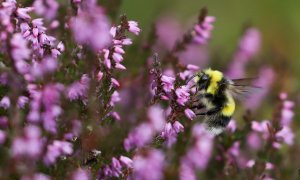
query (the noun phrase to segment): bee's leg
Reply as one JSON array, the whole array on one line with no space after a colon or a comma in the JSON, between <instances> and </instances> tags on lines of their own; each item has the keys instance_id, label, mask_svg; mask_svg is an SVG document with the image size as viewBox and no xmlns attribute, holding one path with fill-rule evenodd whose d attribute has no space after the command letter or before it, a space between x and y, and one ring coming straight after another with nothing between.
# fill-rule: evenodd
<instances>
[{"instance_id":1,"label":"bee's leg","mask_svg":"<svg viewBox=\"0 0 300 180\"><path fill-rule=\"evenodd\" d=\"M221 107L217 107L215 108L210 110L206 112L198 113L195 115L211 115L216 113L220 111L221 109Z\"/></svg>"},{"instance_id":2,"label":"bee's leg","mask_svg":"<svg viewBox=\"0 0 300 180\"><path fill-rule=\"evenodd\" d=\"M192 106L191 109L201 109L205 108L205 105L201 103L199 103L197 104Z\"/></svg>"}]
</instances>

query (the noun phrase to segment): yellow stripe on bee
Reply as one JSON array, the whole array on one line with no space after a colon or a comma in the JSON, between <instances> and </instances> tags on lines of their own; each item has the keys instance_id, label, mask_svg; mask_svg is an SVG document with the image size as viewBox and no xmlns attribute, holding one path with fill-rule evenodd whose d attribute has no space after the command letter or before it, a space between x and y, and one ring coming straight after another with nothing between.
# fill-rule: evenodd
<instances>
[{"instance_id":1,"label":"yellow stripe on bee","mask_svg":"<svg viewBox=\"0 0 300 180\"><path fill-rule=\"evenodd\" d=\"M232 116L235 110L235 102L231 94L227 93L226 92L227 102L223 108L221 112L223 114L221 115L228 116L226 117Z\"/></svg>"},{"instance_id":2,"label":"yellow stripe on bee","mask_svg":"<svg viewBox=\"0 0 300 180\"><path fill-rule=\"evenodd\" d=\"M213 94L213 95L217 92L218 88L218 82L222 80L223 76L223 73L219 71L208 69L204 71L204 73L210 76L210 83L207 89L207 93Z\"/></svg>"}]
</instances>

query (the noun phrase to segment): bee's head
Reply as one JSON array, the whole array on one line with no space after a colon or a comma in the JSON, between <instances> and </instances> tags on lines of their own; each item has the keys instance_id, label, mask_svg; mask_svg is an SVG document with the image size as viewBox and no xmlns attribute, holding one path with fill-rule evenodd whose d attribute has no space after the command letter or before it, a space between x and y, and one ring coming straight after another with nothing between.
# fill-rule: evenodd
<instances>
[{"instance_id":1,"label":"bee's head","mask_svg":"<svg viewBox=\"0 0 300 180\"><path fill-rule=\"evenodd\" d=\"M195 78L194 76L194 81L198 87L199 90L205 89L208 85L210 81L210 77L209 74L208 74L204 71L206 70L202 71L196 74Z\"/></svg>"},{"instance_id":2,"label":"bee's head","mask_svg":"<svg viewBox=\"0 0 300 180\"><path fill-rule=\"evenodd\" d=\"M194 78L194 82L195 82L199 90L207 89L207 88L211 83L215 85L217 83L223 78L223 74L219 71L208 69L206 69L196 74Z\"/></svg>"}]
</instances>

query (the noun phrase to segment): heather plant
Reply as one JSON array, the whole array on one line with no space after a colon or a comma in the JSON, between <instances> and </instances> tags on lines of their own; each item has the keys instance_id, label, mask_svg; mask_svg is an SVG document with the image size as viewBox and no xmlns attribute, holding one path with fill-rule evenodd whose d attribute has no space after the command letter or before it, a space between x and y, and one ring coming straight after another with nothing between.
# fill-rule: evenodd
<instances>
[{"instance_id":1,"label":"heather plant","mask_svg":"<svg viewBox=\"0 0 300 180\"><path fill-rule=\"evenodd\" d=\"M220 179L297 179L297 163L294 159L299 148L296 139L294 120L296 102L293 94L289 95L280 88L281 80L276 78L286 72L267 61L258 64L254 62L261 45L262 35L258 29L250 26L245 28L228 65L213 62L214 56L209 57L209 41L213 36L214 23L217 19L209 14L207 8L202 8L194 24L188 30L182 29L176 20L164 17L158 20L144 32L139 26L138 22L125 15L116 16L120 1L112 3L99 3L95 0L71 0L67 2L52 0L39 0L29 1L3 0L0 6L0 171L1 179L32 179L36 180L59 179L72 179L76 180L95 179ZM197 115L192 106L196 96L196 91L190 78L197 72L207 67L219 69L230 78L242 78L249 74L256 77L253 84L262 88L239 103L237 111L224 132L217 136L208 132L202 124L203 117Z\"/></svg>"}]
</instances>

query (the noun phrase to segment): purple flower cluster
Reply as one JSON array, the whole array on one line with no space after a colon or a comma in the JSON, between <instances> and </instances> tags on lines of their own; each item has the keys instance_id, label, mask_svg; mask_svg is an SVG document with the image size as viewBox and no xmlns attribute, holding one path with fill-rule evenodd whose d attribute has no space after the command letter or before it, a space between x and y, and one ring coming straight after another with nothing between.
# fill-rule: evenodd
<instances>
[{"instance_id":1,"label":"purple flower cluster","mask_svg":"<svg viewBox=\"0 0 300 180\"><path fill-rule=\"evenodd\" d=\"M131 131L128 136L124 141L124 148L128 151L134 148L141 148L151 142L156 133L159 133L164 127L165 121L165 116L162 108L158 106L153 106L148 109L148 117L149 121L144 123L140 124Z\"/></svg>"},{"instance_id":2,"label":"purple flower cluster","mask_svg":"<svg viewBox=\"0 0 300 180\"><path fill-rule=\"evenodd\" d=\"M109 33L110 25L109 21L106 16L105 17L104 11L101 7L97 6L95 1L89 1L87 2L82 2L82 3L78 5L78 12L77 16L72 18L70 22L70 26L72 31L74 35L75 40L80 44L84 44L89 46L96 52L97 52L109 45L111 41L111 37Z\"/></svg>"},{"instance_id":3,"label":"purple flower cluster","mask_svg":"<svg viewBox=\"0 0 300 180\"><path fill-rule=\"evenodd\" d=\"M231 78L239 78L244 77L247 63L255 56L260 48L261 41L261 37L260 33L257 29L253 28L248 28L245 32L243 36L240 40L239 45L233 57L233 59L231 63L227 72L227 76Z\"/></svg>"},{"instance_id":4,"label":"purple flower cluster","mask_svg":"<svg viewBox=\"0 0 300 180\"><path fill-rule=\"evenodd\" d=\"M213 142L213 135L208 133L205 129L201 124L198 124L194 126L192 131L192 135L194 139L194 143L192 146L181 160L181 164L180 179L196 179L195 172L198 170L204 170L207 166L212 154Z\"/></svg>"},{"instance_id":5,"label":"purple flower cluster","mask_svg":"<svg viewBox=\"0 0 300 180\"><path fill-rule=\"evenodd\" d=\"M215 17L211 16L206 16L202 19L201 19L199 23L195 25L193 31L194 35L193 40L196 44L201 44L199 45L206 44L208 40L211 36L211 31L212 31L214 27L213 27L212 23L215 22Z\"/></svg>"},{"instance_id":6,"label":"purple flower cluster","mask_svg":"<svg viewBox=\"0 0 300 180\"><path fill-rule=\"evenodd\" d=\"M149 149L145 154L138 154L133 157L133 175L132 173L133 178L131 179L142 180L162 179L163 179L163 169L165 166L165 159L164 155L161 151L153 149ZM152 172L150 173L145 173L147 172Z\"/></svg>"},{"instance_id":7,"label":"purple flower cluster","mask_svg":"<svg viewBox=\"0 0 300 180\"><path fill-rule=\"evenodd\" d=\"M132 168L133 166L133 161L129 158L125 156L120 156L120 158L118 159L114 157L113 156L112 161L110 165L106 165L100 169L98 176L98 179L105 179L108 177L114 177L118 178L122 176L124 176L123 171L124 169L128 168Z\"/></svg>"}]
</instances>

